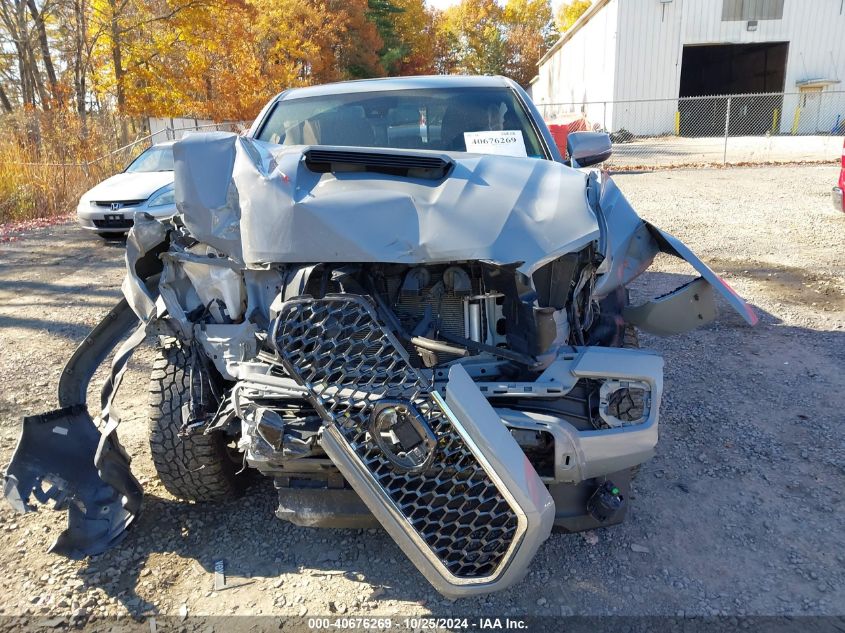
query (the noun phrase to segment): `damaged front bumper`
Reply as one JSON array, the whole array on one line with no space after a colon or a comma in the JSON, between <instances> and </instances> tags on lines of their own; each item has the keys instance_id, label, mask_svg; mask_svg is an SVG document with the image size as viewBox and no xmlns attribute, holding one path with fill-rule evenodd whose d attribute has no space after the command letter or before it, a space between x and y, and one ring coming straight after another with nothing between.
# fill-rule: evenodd
<instances>
[{"instance_id":1,"label":"damaged front bumper","mask_svg":"<svg viewBox=\"0 0 845 633\"><path fill-rule=\"evenodd\" d=\"M564 396L570 392L579 380L585 379L599 382L602 386L598 395L599 418L594 421L596 428L585 428L561 415L497 406L495 411L509 428L551 433L554 439L554 468L551 476L543 477L546 483L579 483L637 466L652 457L658 440L658 422L663 380L663 359L656 354L638 350L594 347L586 347L562 354L544 373L536 383L487 386L481 383L481 390L492 389L515 395L532 387L547 395L550 388ZM607 412L607 402L616 392L633 386L641 392L638 397L643 399L641 416L634 420L618 420ZM498 402L502 402L502 395L497 395Z\"/></svg>"}]
</instances>

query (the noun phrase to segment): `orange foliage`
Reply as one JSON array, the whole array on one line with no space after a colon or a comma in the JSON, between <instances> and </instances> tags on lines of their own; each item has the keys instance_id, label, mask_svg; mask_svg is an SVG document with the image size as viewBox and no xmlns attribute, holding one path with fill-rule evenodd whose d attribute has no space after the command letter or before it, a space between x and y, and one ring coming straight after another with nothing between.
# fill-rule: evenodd
<instances>
[{"instance_id":1,"label":"orange foliage","mask_svg":"<svg viewBox=\"0 0 845 633\"><path fill-rule=\"evenodd\" d=\"M134 41L125 43L129 54L126 68L131 74L131 81L127 87L126 113L168 116L192 116L217 120L239 120L252 118L270 97L289 87L344 79L382 75L377 52L382 47L376 28L366 19L367 0L215 0L179 12L164 25L151 25L138 32Z\"/></svg>"}]
</instances>

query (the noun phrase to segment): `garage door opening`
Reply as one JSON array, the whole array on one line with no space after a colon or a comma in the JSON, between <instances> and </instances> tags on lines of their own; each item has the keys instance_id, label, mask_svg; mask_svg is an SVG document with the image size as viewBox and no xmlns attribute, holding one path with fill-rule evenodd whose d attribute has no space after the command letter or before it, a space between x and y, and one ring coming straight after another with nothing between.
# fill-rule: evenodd
<instances>
[{"instance_id":1,"label":"garage door opening","mask_svg":"<svg viewBox=\"0 0 845 633\"><path fill-rule=\"evenodd\" d=\"M788 50L788 42L685 46L683 52L679 97L698 97L716 95L743 95L783 91ZM782 105L782 96L738 96L731 99L729 133L734 135L760 134L770 130L775 134ZM727 115L727 98L684 100L680 101L680 133L684 136L714 136L724 134Z\"/></svg>"}]
</instances>

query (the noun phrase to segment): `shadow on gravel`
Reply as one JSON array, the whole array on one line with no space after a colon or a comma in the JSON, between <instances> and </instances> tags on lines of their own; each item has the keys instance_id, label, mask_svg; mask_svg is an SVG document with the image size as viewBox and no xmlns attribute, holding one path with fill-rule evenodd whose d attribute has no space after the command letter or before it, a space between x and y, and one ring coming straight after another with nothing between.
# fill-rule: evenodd
<instances>
[{"instance_id":1,"label":"shadow on gravel","mask_svg":"<svg viewBox=\"0 0 845 633\"><path fill-rule=\"evenodd\" d=\"M37 331L46 331L47 333L69 339L73 341L80 342L85 338L92 328L84 324L77 324L52 320L48 318L43 319L26 317L22 317L0 316L0 328L16 328L27 329Z\"/></svg>"},{"instance_id":2,"label":"shadow on gravel","mask_svg":"<svg viewBox=\"0 0 845 633\"><path fill-rule=\"evenodd\" d=\"M53 297L65 294L73 294L81 296L93 296L115 298L115 304L121 295L120 288L105 288L97 285L98 281L93 279L87 284L66 285L44 281L20 280L0 280L0 291L6 290L29 295L48 297Z\"/></svg>"}]
</instances>

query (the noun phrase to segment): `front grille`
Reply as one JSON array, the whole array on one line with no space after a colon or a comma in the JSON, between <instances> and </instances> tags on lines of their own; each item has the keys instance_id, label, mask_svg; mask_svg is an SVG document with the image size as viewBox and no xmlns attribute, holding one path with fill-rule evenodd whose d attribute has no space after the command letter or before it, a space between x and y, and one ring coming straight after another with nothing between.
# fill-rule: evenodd
<instances>
[{"instance_id":1,"label":"front grille","mask_svg":"<svg viewBox=\"0 0 845 633\"><path fill-rule=\"evenodd\" d=\"M133 225L133 219L129 218L120 218L118 219L104 219L100 220L96 219L93 222L96 228L111 229L130 229Z\"/></svg>"},{"instance_id":2,"label":"front grille","mask_svg":"<svg viewBox=\"0 0 845 633\"><path fill-rule=\"evenodd\" d=\"M328 424L335 424L350 451L378 485L385 496L429 549L429 553L453 575L466 580L489 577L502 567L517 535L518 516L430 393L432 385L411 366L404 348L379 323L371 305L356 295L331 295L319 300L305 298L288 301L283 306L273 328L273 342L284 368L312 394L312 404ZM396 469L370 435L368 428L373 407L382 399L401 400L412 403L429 425L437 440L431 465L421 473L410 473Z\"/></svg>"},{"instance_id":3,"label":"front grille","mask_svg":"<svg viewBox=\"0 0 845 633\"><path fill-rule=\"evenodd\" d=\"M130 207L137 206L145 202L145 199L141 199L139 200L126 200L104 201L94 201L94 204L99 207L106 209L112 209L112 205L116 204L119 205L117 211L125 207Z\"/></svg>"}]
</instances>

